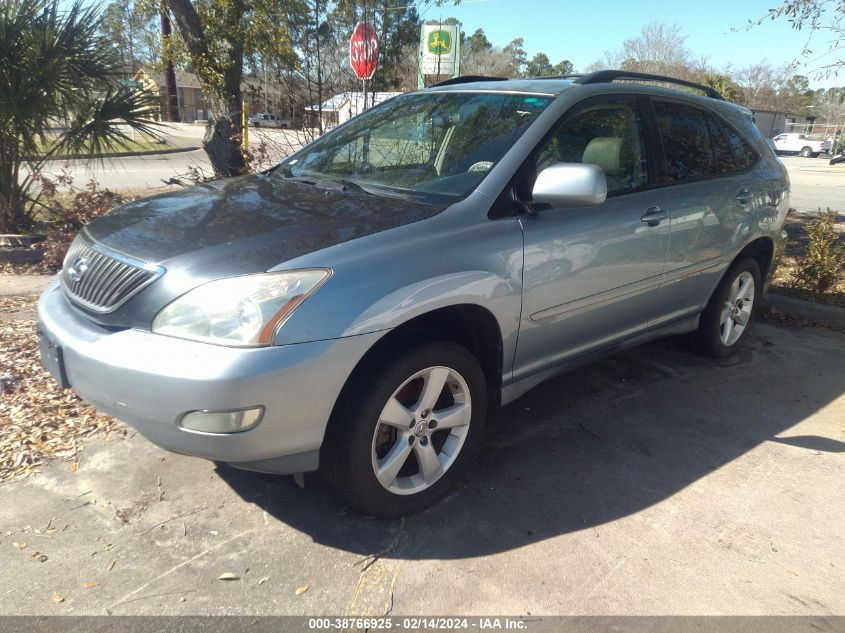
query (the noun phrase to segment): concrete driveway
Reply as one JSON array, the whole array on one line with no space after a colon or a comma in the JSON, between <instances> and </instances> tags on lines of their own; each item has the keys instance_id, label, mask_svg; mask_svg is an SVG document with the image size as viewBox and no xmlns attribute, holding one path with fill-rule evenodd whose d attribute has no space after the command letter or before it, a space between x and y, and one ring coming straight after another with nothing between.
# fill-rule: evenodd
<instances>
[{"instance_id":1,"label":"concrete driveway","mask_svg":"<svg viewBox=\"0 0 845 633\"><path fill-rule=\"evenodd\" d=\"M845 335L817 329L786 329L760 322L745 351L729 361L704 360L688 353L678 340L662 341L591 365L542 385L502 411L489 425L484 449L471 474L444 503L401 521L379 521L355 514L313 476L303 491L289 478L256 475L164 452L136 435L87 441L77 472L57 461L35 478L0 485L0 614L486 614L845 614ZM239 579L218 580L228 572Z\"/></svg>"}]
</instances>

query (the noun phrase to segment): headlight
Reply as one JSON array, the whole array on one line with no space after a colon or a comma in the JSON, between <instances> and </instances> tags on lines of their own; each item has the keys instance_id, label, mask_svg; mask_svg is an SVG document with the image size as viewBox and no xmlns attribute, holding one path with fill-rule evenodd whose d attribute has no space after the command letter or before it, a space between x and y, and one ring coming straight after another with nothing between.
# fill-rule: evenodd
<instances>
[{"instance_id":1,"label":"headlight","mask_svg":"<svg viewBox=\"0 0 845 633\"><path fill-rule=\"evenodd\" d=\"M330 271L323 269L258 274L228 278L210 282L191 290L168 305L155 317L152 327L153 332L170 336L223 345L248 347L265 346L272 344L276 332L293 311L330 276Z\"/></svg>"}]
</instances>

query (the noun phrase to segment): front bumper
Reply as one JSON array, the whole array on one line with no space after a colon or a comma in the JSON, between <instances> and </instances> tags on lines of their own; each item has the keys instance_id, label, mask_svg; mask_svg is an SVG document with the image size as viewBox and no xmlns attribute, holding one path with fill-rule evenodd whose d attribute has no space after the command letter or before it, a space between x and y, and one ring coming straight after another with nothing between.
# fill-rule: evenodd
<instances>
[{"instance_id":1,"label":"front bumper","mask_svg":"<svg viewBox=\"0 0 845 633\"><path fill-rule=\"evenodd\" d=\"M105 413L127 422L155 444L175 452L229 463L256 470L284 473L303 472L316 469L319 450L333 406L350 373L382 332L323 341L263 348L239 349L188 341L137 330L108 331L81 316L70 306L56 281L43 292L38 305L39 327L60 349L67 383L85 400ZM227 410L263 405L264 419L251 430L228 434L201 433L180 428L176 423L185 412L197 410Z\"/></svg>"}]
</instances>

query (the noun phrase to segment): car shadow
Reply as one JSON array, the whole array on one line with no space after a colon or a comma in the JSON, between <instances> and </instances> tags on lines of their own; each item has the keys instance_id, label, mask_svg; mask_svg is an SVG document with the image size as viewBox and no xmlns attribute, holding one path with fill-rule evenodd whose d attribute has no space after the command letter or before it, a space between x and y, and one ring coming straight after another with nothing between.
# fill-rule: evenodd
<instances>
[{"instance_id":1,"label":"car shadow","mask_svg":"<svg viewBox=\"0 0 845 633\"><path fill-rule=\"evenodd\" d=\"M768 325L758 328L741 352L729 360L709 360L690 354L679 339L666 339L608 358L546 382L494 415L485 431L484 445L472 468L452 493L434 507L401 522L376 520L349 509L318 476L308 476L306 490L299 489L290 477L265 476L218 465L219 476L243 498L322 544L352 552L425 559L448 559L490 555L625 517L660 502L765 442L774 441L802 450L842 452L843 442L817 437L776 437L843 394L845 357L823 337L840 335L813 330L785 330Z\"/></svg>"}]
</instances>

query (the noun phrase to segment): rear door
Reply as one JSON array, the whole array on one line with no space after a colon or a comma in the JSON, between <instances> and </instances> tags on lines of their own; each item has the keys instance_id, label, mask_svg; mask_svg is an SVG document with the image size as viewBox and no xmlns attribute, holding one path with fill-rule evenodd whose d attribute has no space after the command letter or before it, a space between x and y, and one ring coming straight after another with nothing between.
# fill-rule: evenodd
<instances>
[{"instance_id":1,"label":"rear door","mask_svg":"<svg viewBox=\"0 0 845 633\"><path fill-rule=\"evenodd\" d=\"M666 260L664 286L660 295L661 313L660 321L665 322L700 311L706 303L736 244L741 243L745 237L742 232L747 225L748 215L754 213L764 197L751 172L758 156L742 136L720 117L709 111L679 100L653 99L652 104L661 142L664 166L660 177L668 199L669 223L669 245Z\"/></svg>"},{"instance_id":2,"label":"rear door","mask_svg":"<svg viewBox=\"0 0 845 633\"><path fill-rule=\"evenodd\" d=\"M551 137L540 145L525 170L535 175L556 162L597 164L606 172L609 194L603 205L574 208L543 209L533 214L520 216L524 233L523 307L514 374L515 380L585 354L646 329L657 314L659 289L668 241L664 194L652 184L648 129L636 95L614 95L584 101L567 114ZM531 177L525 180L527 191L518 192L522 200L530 194Z\"/></svg>"}]
</instances>

